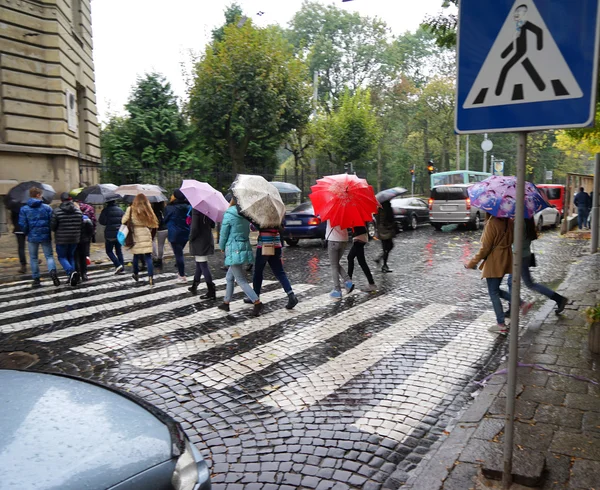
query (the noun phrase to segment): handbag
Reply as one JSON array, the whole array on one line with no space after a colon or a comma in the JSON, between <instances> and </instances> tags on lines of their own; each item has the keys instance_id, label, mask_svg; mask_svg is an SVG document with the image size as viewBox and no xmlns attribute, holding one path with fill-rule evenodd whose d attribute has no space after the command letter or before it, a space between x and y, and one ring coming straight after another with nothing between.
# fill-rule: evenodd
<instances>
[{"instance_id":1,"label":"handbag","mask_svg":"<svg viewBox=\"0 0 600 490\"><path fill-rule=\"evenodd\" d=\"M275 247L273 243L268 243L266 244L262 244L262 248L261 252L263 256L271 256L275 255Z\"/></svg>"},{"instance_id":2,"label":"handbag","mask_svg":"<svg viewBox=\"0 0 600 490\"><path fill-rule=\"evenodd\" d=\"M126 237L125 238L125 245L127 248L131 248L134 246L135 242L134 243L133 226L131 220L128 220L126 224L126 225L128 229L128 233Z\"/></svg>"},{"instance_id":3,"label":"handbag","mask_svg":"<svg viewBox=\"0 0 600 490\"><path fill-rule=\"evenodd\" d=\"M117 233L117 239L121 246L125 246L126 240L127 237L129 233L129 229L127 225L128 224L122 224L119 229Z\"/></svg>"}]
</instances>

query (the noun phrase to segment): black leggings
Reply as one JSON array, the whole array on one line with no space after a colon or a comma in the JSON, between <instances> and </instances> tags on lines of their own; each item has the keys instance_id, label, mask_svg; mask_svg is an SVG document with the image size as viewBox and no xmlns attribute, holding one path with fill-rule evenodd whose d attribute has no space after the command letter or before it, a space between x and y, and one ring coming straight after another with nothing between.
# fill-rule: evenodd
<instances>
[{"instance_id":1,"label":"black leggings","mask_svg":"<svg viewBox=\"0 0 600 490\"><path fill-rule=\"evenodd\" d=\"M203 274L207 283L212 283L213 281L211 273L207 262L196 262L196 266L194 278L194 282L200 283Z\"/></svg>"},{"instance_id":2,"label":"black leggings","mask_svg":"<svg viewBox=\"0 0 600 490\"><path fill-rule=\"evenodd\" d=\"M394 244L393 239L382 239L381 241L383 254L382 257L383 261L383 265L387 265L389 254L394 247Z\"/></svg>"},{"instance_id":3,"label":"black leggings","mask_svg":"<svg viewBox=\"0 0 600 490\"><path fill-rule=\"evenodd\" d=\"M365 258L364 250L366 243L359 241L354 241L347 258L348 258L348 275L352 277L354 269L354 259L356 258L365 275L367 279L369 284L374 284L374 280Z\"/></svg>"},{"instance_id":4,"label":"black leggings","mask_svg":"<svg viewBox=\"0 0 600 490\"><path fill-rule=\"evenodd\" d=\"M87 275L87 268L88 270L87 262L87 258L90 252L90 242L80 242L76 248L75 257L75 261L76 269L82 278Z\"/></svg>"}]
</instances>

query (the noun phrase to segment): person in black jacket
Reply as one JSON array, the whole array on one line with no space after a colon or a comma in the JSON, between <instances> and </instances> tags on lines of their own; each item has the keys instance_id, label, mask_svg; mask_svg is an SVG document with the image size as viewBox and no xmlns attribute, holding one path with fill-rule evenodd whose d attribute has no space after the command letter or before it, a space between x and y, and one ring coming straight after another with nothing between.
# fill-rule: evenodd
<instances>
[{"instance_id":1,"label":"person in black jacket","mask_svg":"<svg viewBox=\"0 0 600 490\"><path fill-rule=\"evenodd\" d=\"M204 299L216 299L216 290L208 263L208 256L214 254L214 242L213 231L215 224L212 220L202 213L193 208L189 240L189 246L190 254L194 256L196 266L195 273L192 285L189 290L192 294L196 294L202 275L204 275L207 287L207 292L199 298Z\"/></svg>"},{"instance_id":2,"label":"person in black jacket","mask_svg":"<svg viewBox=\"0 0 600 490\"><path fill-rule=\"evenodd\" d=\"M21 266L19 272L23 275L26 271L26 267L27 263L26 259L25 248L26 238L19 224L19 217L20 209L25 205L16 203L11 207L11 220L13 224L13 232L17 240L19 260Z\"/></svg>"},{"instance_id":3,"label":"person in black jacket","mask_svg":"<svg viewBox=\"0 0 600 490\"><path fill-rule=\"evenodd\" d=\"M61 203L59 207L54 209L51 220L51 228L55 233L56 250L58 259L66 273L71 286L75 286L79 281L79 275L75 267L75 252L81 236L82 221L83 219L81 211L73 202L68 193L65 192L61 194Z\"/></svg>"},{"instance_id":4,"label":"person in black jacket","mask_svg":"<svg viewBox=\"0 0 600 490\"><path fill-rule=\"evenodd\" d=\"M116 203L116 201L108 201L105 208L102 211L99 218L99 223L105 227L104 233L105 239L105 250L108 257L113 263L115 267L115 274L122 274L124 271L124 260L121 245L117 239L117 235L124 212ZM115 250L116 254L112 251Z\"/></svg>"},{"instance_id":5,"label":"person in black jacket","mask_svg":"<svg viewBox=\"0 0 600 490\"><path fill-rule=\"evenodd\" d=\"M158 202L150 204L158 220L159 224L156 234L153 240L153 249L152 256L153 262L156 267L162 267L164 251L164 246L168 236L168 231L164 219L165 202Z\"/></svg>"},{"instance_id":6,"label":"person in black jacket","mask_svg":"<svg viewBox=\"0 0 600 490\"><path fill-rule=\"evenodd\" d=\"M85 282L88 281L87 270L87 261L89 257L90 248L90 244L92 241L95 234L95 231L92 220L85 214L83 214L81 229L81 234L79 243L76 248L75 259L76 269L80 277L81 281Z\"/></svg>"}]
</instances>

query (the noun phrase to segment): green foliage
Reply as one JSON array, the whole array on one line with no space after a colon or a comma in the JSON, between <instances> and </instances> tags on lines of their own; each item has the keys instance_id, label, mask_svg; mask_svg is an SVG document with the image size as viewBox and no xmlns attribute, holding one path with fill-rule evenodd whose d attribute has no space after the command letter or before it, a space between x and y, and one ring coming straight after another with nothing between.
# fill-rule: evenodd
<instances>
[{"instance_id":1,"label":"green foliage","mask_svg":"<svg viewBox=\"0 0 600 490\"><path fill-rule=\"evenodd\" d=\"M449 12L447 10L452 7L458 7L458 0L443 0L442 7L445 11L435 16L428 16L421 26L427 30L435 36L437 44L441 47L450 48L454 48L457 43L457 23L458 17L455 13Z\"/></svg>"},{"instance_id":2,"label":"green foliage","mask_svg":"<svg viewBox=\"0 0 600 490\"><path fill-rule=\"evenodd\" d=\"M264 158L263 151L268 150L274 154L277 147L289 131L306 123L310 110L310 90L306 82L306 70L302 62L294 58L291 47L282 36L280 30L271 28L259 29L247 21L240 28L236 25L224 26L223 39L207 48L201 60L196 66L194 85L190 92L189 111L199 133L215 153L228 154L234 174L245 169L247 157L260 154L260 158Z\"/></svg>"},{"instance_id":3,"label":"green foliage","mask_svg":"<svg viewBox=\"0 0 600 490\"><path fill-rule=\"evenodd\" d=\"M600 305L597 305L593 307L588 307L585 311L586 316L589 323L591 323L600 322Z\"/></svg>"},{"instance_id":4,"label":"green foliage","mask_svg":"<svg viewBox=\"0 0 600 490\"><path fill-rule=\"evenodd\" d=\"M225 19L225 24L219 28L213 29L212 34L212 38L214 42L219 42L224 39L225 31L225 27L233 24L237 24L243 16L243 10L237 3L233 3L226 8L224 13Z\"/></svg>"}]
</instances>

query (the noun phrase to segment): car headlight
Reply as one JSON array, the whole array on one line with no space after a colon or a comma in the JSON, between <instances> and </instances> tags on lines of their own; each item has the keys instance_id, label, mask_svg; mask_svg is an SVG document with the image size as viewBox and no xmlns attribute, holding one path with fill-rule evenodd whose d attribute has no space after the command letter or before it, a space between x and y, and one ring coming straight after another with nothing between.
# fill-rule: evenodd
<instances>
[{"instance_id":1,"label":"car headlight","mask_svg":"<svg viewBox=\"0 0 600 490\"><path fill-rule=\"evenodd\" d=\"M184 452L178 458L172 478L172 483L174 490L193 490L198 482L198 467L191 448L190 443L186 438Z\"/></svg>"}]
</instances>

